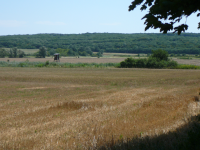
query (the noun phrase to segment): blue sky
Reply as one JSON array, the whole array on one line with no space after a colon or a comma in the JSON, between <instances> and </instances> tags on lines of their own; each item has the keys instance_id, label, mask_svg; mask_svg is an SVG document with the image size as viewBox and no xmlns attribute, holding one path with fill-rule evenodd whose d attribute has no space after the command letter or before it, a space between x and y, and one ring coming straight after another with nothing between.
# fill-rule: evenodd
<instances>
[{"instance_id":1,"label":"blue sky","mask_svg":"<svg viewBox=\"0 0 200 150\"><path fill-rule=\"evenodd\" d=\"M133 0L5 0L1 2L0 17L0 35L28 34L47 33L56 33L69 34L74 33L76 34L89 32L90 33L95 33L93 32L102 33L106 32L111 33L159 33L159 30L152 29L144 31L145 26L144 21L140 19L148 12L140 12L139 6L135 11L128 12L128 7ZM188 17L187 22L189 26L189 30L187 32L199 33L200 31L197 27L199 20L195 15ZM184 17L183 22L187 21Z\"/></svg>"}]
</instances>

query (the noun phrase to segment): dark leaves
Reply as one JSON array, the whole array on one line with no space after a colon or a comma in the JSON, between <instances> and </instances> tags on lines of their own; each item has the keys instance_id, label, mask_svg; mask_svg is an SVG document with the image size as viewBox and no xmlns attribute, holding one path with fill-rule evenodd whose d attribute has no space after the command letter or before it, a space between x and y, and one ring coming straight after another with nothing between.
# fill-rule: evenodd
<instances>
[{"instance_id":1,"label":"dark leaves","mask_svg":"<svg viewBox=\"0 0 200 150\"><path fill-rule=\"evenodd\" d=\"M178 32L178 35L182 34L180 33L182 32L186 32L184 31L188 29L188 25L184 24L183 24L179 26L174 28L175 32L174 30L174 34L176 32Z\"/></svg>"},{"instance_id":2,"label":"dark leaves","mask_svg":"<svg viewBox=\"0 0 200 150\"><path fill-rule=\"evenodd\" d=\"M198 24L198 29L200 29L200 21Z\"/></svg>"},{"instance_id":3,"label":"dark leaves","mask_svg":"<svg viewBox=\"0 0 200 150\"><path fill-rule=\"evenodd\" d=\"M160 28L160 32L166 33L169 31L174 30L174 34L176 32L179 34L181 34L181 32L185 32L188 28L187 24L183 24L179 26L175 27L173 27L174 23L179 22L181 21L184 16L188 17L189 16L193 13L200 10L200 0L191 0L193 1L187 0L145 0L147 1L141 0L136 0L131 3L133 4L129 6L129 11L134 10L137 6L138 5L142 4L141 8L139 9L144 10L148 8L146 7L150 7L149 9L149 13L145 15L142 19L146 18L145 23L146 25L145 30L147 30L150 28L155 28L153 29ZM162 23L163 20L171 20L171 22L169 23ZM200 15L200 13L198 13L197 16L198 18ZM199 29L200 27L200 23L198 27ZM143 4L141 3L144 2Z\"/></svg>"},{"instance_id":4,"label":"dark leaves","mask_svg":"<svg viewBox=\"0 0 200 150\"><path fill-rule=\"evenodd\" d=\"M133 10L137 7L136 6L141 4L144 0L137 0L133 1L131 5L129 7L129 11Z\"/></svg>"}]
</instances>

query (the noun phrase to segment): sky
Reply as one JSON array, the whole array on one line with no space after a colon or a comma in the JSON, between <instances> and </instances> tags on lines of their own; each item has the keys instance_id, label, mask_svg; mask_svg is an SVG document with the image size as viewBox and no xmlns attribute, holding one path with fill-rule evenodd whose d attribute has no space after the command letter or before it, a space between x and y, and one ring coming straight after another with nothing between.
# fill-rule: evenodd
<instances>
[{"instance_id":1,"label":"sky","mask_svg":"<svg viewBox=\"0 0 200 150\"><path fill-rule=\"evenodd\" d=\"M145 26L144 21L140 19L148 12L146 11L141 11L139 7L133 11L129 12L128 7L133 0L7 0L1 1L0 18L0 35L30 34L47 33L75 34L86 33L86 32L93 33L132 33L159 33L159 29L151 29L144 31ZM200 33L200 30L197 29L199 18L198 19L195 14L187 18L187 24L190 26L187 32ZM183 18L183 22L185 24L186 18Z\"/></svg>"}]
</instances>

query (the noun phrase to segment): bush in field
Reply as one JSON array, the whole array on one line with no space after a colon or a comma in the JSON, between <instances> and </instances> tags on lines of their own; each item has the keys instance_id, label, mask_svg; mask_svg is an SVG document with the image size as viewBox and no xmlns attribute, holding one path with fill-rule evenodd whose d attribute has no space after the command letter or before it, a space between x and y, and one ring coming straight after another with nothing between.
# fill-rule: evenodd
<instances>
[{"instance_id":1,"label":"bush in field","mask_svg":"<svg viewBox=\"0 0 200 150\"><path fill-rule=\"evenodd\" d=\"M49 65L49 61L46 61L45 64L45 66L48 66Z\"/></svg>"},{"instance_id":2,"label":"bush in field","mask_svg":"<svg viewBox=\"0 0 200 150\"><path fill-rule=\"evenodd\" d=\"M147 59L136 59L135 67L136 66L138 68L145 68L147 63Z\"/></svg>"},{"instance_id":3,"label":"bush in field","mask_svg":"<svg viewBox=\"0 0 200 150\"><path fill-rule=\"evenodd\" d=\"M125 59L125 61L120 62L120 67L123 68L131 68L135 67L136 60L132 58L129 58Z\"/></svg>"},{"instance_id":4,"label":"bush in field","mask_svg":"<svg viewBox=\"0 0 200 150\"><path fill-rule=\"evenodd\" d=\"M170 61L168 61L168 66L166 67L173 69L177 68L178 64L176 61L172 60Z\"/></svg>"},{"instance_id":5,"label":"bush in field","mask_svg":"<svg viewBox=\"0 0 200 150\"><path fill-rule=\"evenodd\" d=\"M158 50L152 50L152 55L147 59L138 59L128 58L121 62L120 65L121 68L176 68L178 66L177 62L169 60L168 57L168 53L165 51L160 49Z\"/></svg>"},{"instance_id":6,"label":"bush in field","mask_svg":"<svg viewBox=\"0 0 200 150\"><path fill-rule=\"evenodd\" d=\"M168 52L164 50L160 49L156 50L152 50L152 55L149 57L157 59L157 61L163 61L161 60L168 61Z\"/></svg>"}]
</instances>

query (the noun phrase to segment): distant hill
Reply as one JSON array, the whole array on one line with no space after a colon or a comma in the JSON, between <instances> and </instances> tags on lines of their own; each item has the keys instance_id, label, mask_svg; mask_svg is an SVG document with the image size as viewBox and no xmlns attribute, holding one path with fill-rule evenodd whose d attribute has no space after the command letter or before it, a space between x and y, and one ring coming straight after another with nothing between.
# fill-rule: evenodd
<instances>
[{"instance_id":1,"label":"distant hill","mask_svg":"<svg viewBox=\"0 0 200 150\"><path fill-rule=\"evenodd\" d=\"M127 53L151 53L151 50L159 49L160 48L169 52L169 53L173 53L200 54L200 34L190 33L184 33L179 36L176 34L171 33L165 34L158 33L156 34L150 33L152 34L130 34L108 33L87 33L83 34L46 34L24 35L16 35L0 36L0 47L8 48L15 47L22 49L37 49L43 45L49 49L58 49L56 48L70 49L75 52L77 49L84 48L91 49L91 51L96 52L103 50L104 52Z\"/></svg>"}]
</instances>

